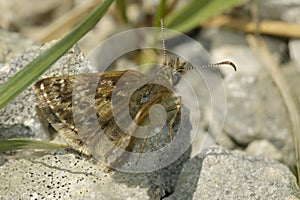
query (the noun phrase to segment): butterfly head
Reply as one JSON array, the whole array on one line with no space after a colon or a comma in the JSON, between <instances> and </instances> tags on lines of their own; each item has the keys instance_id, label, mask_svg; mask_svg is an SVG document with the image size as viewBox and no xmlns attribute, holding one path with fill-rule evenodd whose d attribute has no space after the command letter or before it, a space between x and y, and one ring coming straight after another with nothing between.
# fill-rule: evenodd
<instances>
[{"instance_id":1,"label":"butterfly head","mask_svg":"<svg viewBox=\"0 0 300 200\"><path fill-rule=\"evenodd\" d=\"M217 68L220 66L227 65L231 66L236 72L237 69L235 65L235 64L230 61L225 61L217 63L210 64L197 66L187 66L187 63L185 62L181 62L177 56L177 58L168 62L165 61L163 67L162 66L157 74L167 78L170 83L174 86L178 84L180 80L182 75L186 72L190 70L205 68L213 68L213 67Z\"/></svg>"},{"instance_id":2,"label":"butterfly head","mask_svg":"<svg viewBox=\"0 0 300 200\"><path fill-rule=\"evenodd\" d=\"M186 66L186 62L181 62L178 57L177 59L171 60L168 62L164 62L163 66L158 70L158 76L161 76L168 79L168 80L174 87L180 80L181 75L187 70L185 70Z\"/></svg>"}]
</instances>

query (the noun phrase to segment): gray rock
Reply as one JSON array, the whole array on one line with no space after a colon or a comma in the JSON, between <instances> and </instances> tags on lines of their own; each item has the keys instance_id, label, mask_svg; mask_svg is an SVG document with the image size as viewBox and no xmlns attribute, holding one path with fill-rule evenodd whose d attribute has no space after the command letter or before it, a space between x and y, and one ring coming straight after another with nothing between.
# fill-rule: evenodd
<instances>
[{"instance_id":1,"label":"gray rock","mask_svg":"<svg viewBox=\"0 0 300 200\"><path fill-rule=\"evenodd\" d=\"M16 33L14 33L4 30L0 29L0 63L5 63L7 62L14 56L18 53L20 53L26 49L27 49L33 46L34 44L34 42L29 39L25 38L21 35Z\"/></svg>"},{"instance_id":2,"label":"gray rock","mask_svg":"<svg viewBox=\"0 0 300 200\"><path fill-rule=\"evenodd\" d=\"M244 35L240 33L228 30L218 30L210 36L212 41L210 53L213 61L215 62L219 62L223 60L229 60L233 62L238 68L238 73L255 75L261 71L262 67L257 58L248 45ZM231 76L235 75L230 68L222 68L221 70L227 74L225 75L231 75Z\"/></svg>"},{"instance_id":3,"label":"gray rock","mask_svg":"<svg viewBox=\"0 0 300 200\"><path fill-rule=\"evenodd\" d=\"M39 26L47 24L47 22L50 22L66 13L75 3L71 0L47 0L42 2L37 0L23 1L17 1L13 0L11 1L0 0L0 23L1 27L3 27L8 30L16 30L20 31L20 29L25 32L31 30L34 34L34 26ZM46 14L50 12L52 14Z\"/></svg>"},{"instance_id":4,"label":"gray rock","mask_svg":"<svg viewBox=\"0 0 300 200\"><path fill-rule=\"evenodd\" d=\"M0 174L2 181L0 188L0 195L1 199L41 199L45 198L54 199L150 199L147 191L149 187L149 183L145 174L141 175L120 173L113 171L108 173L101 170L100 166L85 158L67 151L59 151L55 153L49 153L45 155L36 155L36 158L31 158L13 159L9 159L5 164L0 167Z\"/></svg>"},{"instance_id":5,"label":"gray rock","mask_svg":"<svg viewBox=\"0 0 300 200\"><path fill-rule=\"evenodd\" d=\"M0 110L0 138L24 137L29 138L27 137L41 138L46 139L47 137L44 133L38 120L35 109L35 97L32 88L30 87L19 95L4 108ZM91 71L95 71L95 69L91 66L77 47L76 46L71 49L52 66L42 77L65 75L69 75ZM41 45L35 46L17 55L9 61L0 67L0 83L1 85L27 64L55 43L54 42ZM13 42L15 40L12 39L7 41ZM10 51L10 48L2 51ZM14 33L11 37L15 38ZM7 45L8 48L11 45Z\"/></svg>"},{"instance_id":6,"label":"gray rock","mask_svg":"<svg viewBox=\"0 0 300 200\"><path fill-rule=\"evenodd\" d=\"M271 142L284 156L283 161L290 166L295 165L295 155L293 147L293 140L287 114L281 97L277 89L270 79L269 75L265 72L262 65L247 44L244 35L232 31L216 30L211 30L204 31L209 33L211 44L211 54L214 61L220 60L220 58L232 60L237 65L238 71L235 73L230 72L230 69L222 69L226 74L225 82L227 97L227 107L226 119L222 136L227 136L239 145L247 145L254 140L258 140L265 139ZM287 46L283 40L277 39L270 37L263 37L273 57L278 63L287 62ZM297 42L293 43L290 42L289 47L292 50L291 55L297 63ZM234 148L234 146L226 141L226 146L230 148ZM224 141L218 143L223 145Z\"/></svg>"},{"instance_id":7,"label":"gray rock","mask_svg":"<svg viewBox=\"0 0 300 200\"><path fill-rule=\"evenodd\" d=\"M300 72L298 68L297 68L293 62L289 62L283 69L283 72L285 76L289 83L289 85L296 99L298 99L299 102L300 100L300 87L298 87L300 83L300 78L299 80Z\"/></svg>"},{"instance_id":8,"label":"gray rock","mask_svg":"<svg viewBox=\"0 0 300 200\"><path fill-rule=\"evenodd\" d=\"M288 51L288 47L285 40L273 37L267 36L262 36L262 38L267 46L269 51L272 56L272 57L275 61L277 63L287 62L288 58L289 60Z\"/></svg>"},{"instance_id":9,"label":"gray rock","mask_svg":"<svg viewBox=\"0 0 300 200\"><path fill-rule=\"evenodd\" d=\"M218 62L222 59L228 59L232 61L237 65L239 74L242 73L255 75L256 73L260 73L262 67L259 61L256 56L252 51L247 43L245 36L243 34L228 30L218 30L210 35L212 41L211 48L210 52L211 52L212 59L214 62ZM281 62L287 58L287 49L286 41L274 38L275 37L262 36L263 39L271 53L273 58L278 62ZM222 68L222 71L225 71L227 75L233 74L230 68ZM212 32L212 30L206 30L206 32Z\"/></svg>"},{"instance_id":10,"label":"gray rock","mask_svg":"<svg viewBox=\"0 0 300 200\"><path fill-rule=\"evenodd\" d=\"M284 1L278 0L259 0L258 3L258 12L260 17L264 19L269 19L280 20L284 19L284 17L289 10L294 9L298 9L299 11L300 5L300 1L298 0L288 0Z\"/></svg>"},{"instance_id":11,"label":"gray rock","mask_svg":"<svg viewBox=\"0 0 300 200\"><path fill-rule=\"evenodd\" d=\"M272 159L279 161L281 161L283 157L283 156L279 150L271 143L267 140L255 140L249 144L245 150L248 154L255 156L263 156L267 158Z\"/></svg>"},{"instance_id":12,"label":"gray rock","mask_svg":"<svg viewBox=\"0 0 300 200\"><path fill-rule=\"evenodd\" d=\"M297 185L295 176L291 173L287 167L274 161L268 160L261 157L252 157L237 151L232 152L220 147L213 147L208 148L185 164L178 180L174 193L166 199L170 200L175 199L228 199L296 199L300 198L300 191Z\"/></svg>"},{"instance_id":13,"label":"gray rock","mask_svg":"<svg viewBox=\"0 0 300 200\"><path fill-rule=\"evenodd\" d=\"M282 20L287 22L300 24L300 19L299 6L295 6L297 7L293 7L288 9L282 14L281 18Z\"/></svg>"},{"instance_id":14,"label":"gray rock","mask_svg":"<svg viewBox=\"0 0 300 200\"><path fill-rule=\"evenodd\" d=\"M266 73L261 73L258 77L243 75L236 76L233 78L227 79L227 112L228 110L226 121L224 127L224 132L234 139L235 142L242 145L246 145L255 140L266 139L271 142L275 147L281 151L284 156L284 162L290 165L290 164L295 163L295 159L293 145L293 141L290 126L284 104L275 86Z\"/></svg>"},{"instance_id":15,"label":"gray rock","mask_svg":"<svg viewBox=\"0 0 300 200\"><path fill-rule=\"evenodd\" d=\"M224 30L208 30L205 32L210 32L211 46L211 52L212 58L216 63L220 58L232 60L237 66L238 70L236 73L232 73L231 69L221 68L226 73L225 84L226 85L227 101L226 107L227 111L223 134L223 140L219 140L219 144L225 145L230 148L235 148L229 139L231 138L238 144L246 145L253 140L265 138L272 142L277 148L283 150L285 154L291 155L285 161L290 164L294 157L294 153L292 149L293 144L289 129L289 122L282 116L286 115L283 103L277 90L269 79L266 74L262 72L263 68L256 56L248 46L244 35L232 31ZM284 41L279 40L268 37L263 38L277 62L284 60L287 47Z\"/></svg>"},{"instance_id":16,"label":"gray rock","mask_svg":"<svg viewBox=\"0 0 300 200\"><path fill-rule=\"evenodd\" d=\"M298 69L299 71L300 69L300 60L299 56L300 52L300 40L298 39L290 39L288 45L289 45L289 49L291 60L291 61L295 63L295 65Z\"/></svg>"}]
</instances>

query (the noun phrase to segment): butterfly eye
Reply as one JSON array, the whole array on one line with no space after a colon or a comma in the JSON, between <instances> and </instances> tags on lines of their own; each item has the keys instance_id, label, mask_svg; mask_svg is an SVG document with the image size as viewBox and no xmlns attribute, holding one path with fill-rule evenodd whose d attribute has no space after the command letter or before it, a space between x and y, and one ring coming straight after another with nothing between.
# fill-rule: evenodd
<instances>
[{"instance_id":1,"label":"butterfly eye","mask_svg":"<svg viewBox=\"0 0 300 200\"><path fill-rule=\"evenodd\" d=\"M175 73L172 77L172 83L174 86L178 84L180 80L180 74L179 73Z\"/></svg>"},{"instance_id":2,"label":"butterfly eye","mask_svg":"<svg viewBox=\"0 0 300 200\"><path fill-rule=\"evenodd\" d=\"M149 99L149 95L147 94L143 94L142 98L140 100L141 105L142 104L147 103Z\"/></svg>"}]
</instances>

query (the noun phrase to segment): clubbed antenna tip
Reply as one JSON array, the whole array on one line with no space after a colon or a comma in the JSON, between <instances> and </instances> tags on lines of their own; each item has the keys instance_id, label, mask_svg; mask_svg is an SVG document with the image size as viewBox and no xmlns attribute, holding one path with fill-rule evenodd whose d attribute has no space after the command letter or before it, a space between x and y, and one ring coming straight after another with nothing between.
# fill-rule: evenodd
<instances>
[{"instance_id":1,"label":"clubbed antenna tip","mask_svg":"<svg viewBox=\"0 0 300 200\"><path fill-rule=\"evenodd\" d=\"M216 67L224 65L229 65L235 70L233 71L237 71L237 67L236 66L233 62L229 61L224 61L220 62L212 64L197 66L188 67L183 69L179 69L178 72L182 72L187 71L198 68L203 68Z\"/></svg>"},{"instance_id":2,"label":"clubbed antenna tip","mask_svg":"<svg viewBox=\"0 0 300 200\"><path fill-rule=\"evenodd\" d=\"M233 71L237 71L237 67L236 66L233 62L229 61L225 61L221 62L213 64L213 65L217 66L224 65L229 65L235 70Z\"/></svg>"}]
</instances>

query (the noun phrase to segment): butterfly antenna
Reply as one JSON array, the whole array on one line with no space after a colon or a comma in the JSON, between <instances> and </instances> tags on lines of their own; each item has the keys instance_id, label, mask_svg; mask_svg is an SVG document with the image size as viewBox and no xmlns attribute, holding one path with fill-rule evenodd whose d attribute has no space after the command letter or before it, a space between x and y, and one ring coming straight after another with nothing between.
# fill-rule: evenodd
<instances>
[{"instance_id":1,"label":"butterfly antenna","mask_svg":"<svg viewBox=\"0 0 300 200\"><path fill-rule=\"evenodd\" d=\"M164 28L163 19L160 19L161 29L161 39L163 50L164 59L164 63L165 65L169 64L167 62L167 56L165 42L165 35Z\"/></svg>"},{"instance_id":2,"label":"butterfly antenna","mask_svg":"<svg viewBox=\"0 0 300 200\"><path fill-rule=\"evenodd\" d=\"M237 71L237 67L236 66L233 62L229 61L222 61L224 62L220 62L212 64L198 66L194 66L183 68L185 69L180 69L180 71L187 71L198 68L206 68L213 67L217 67L225 65L227 65L231 66L234 70L235 71Z\"/></svg>"}]
</instances>

